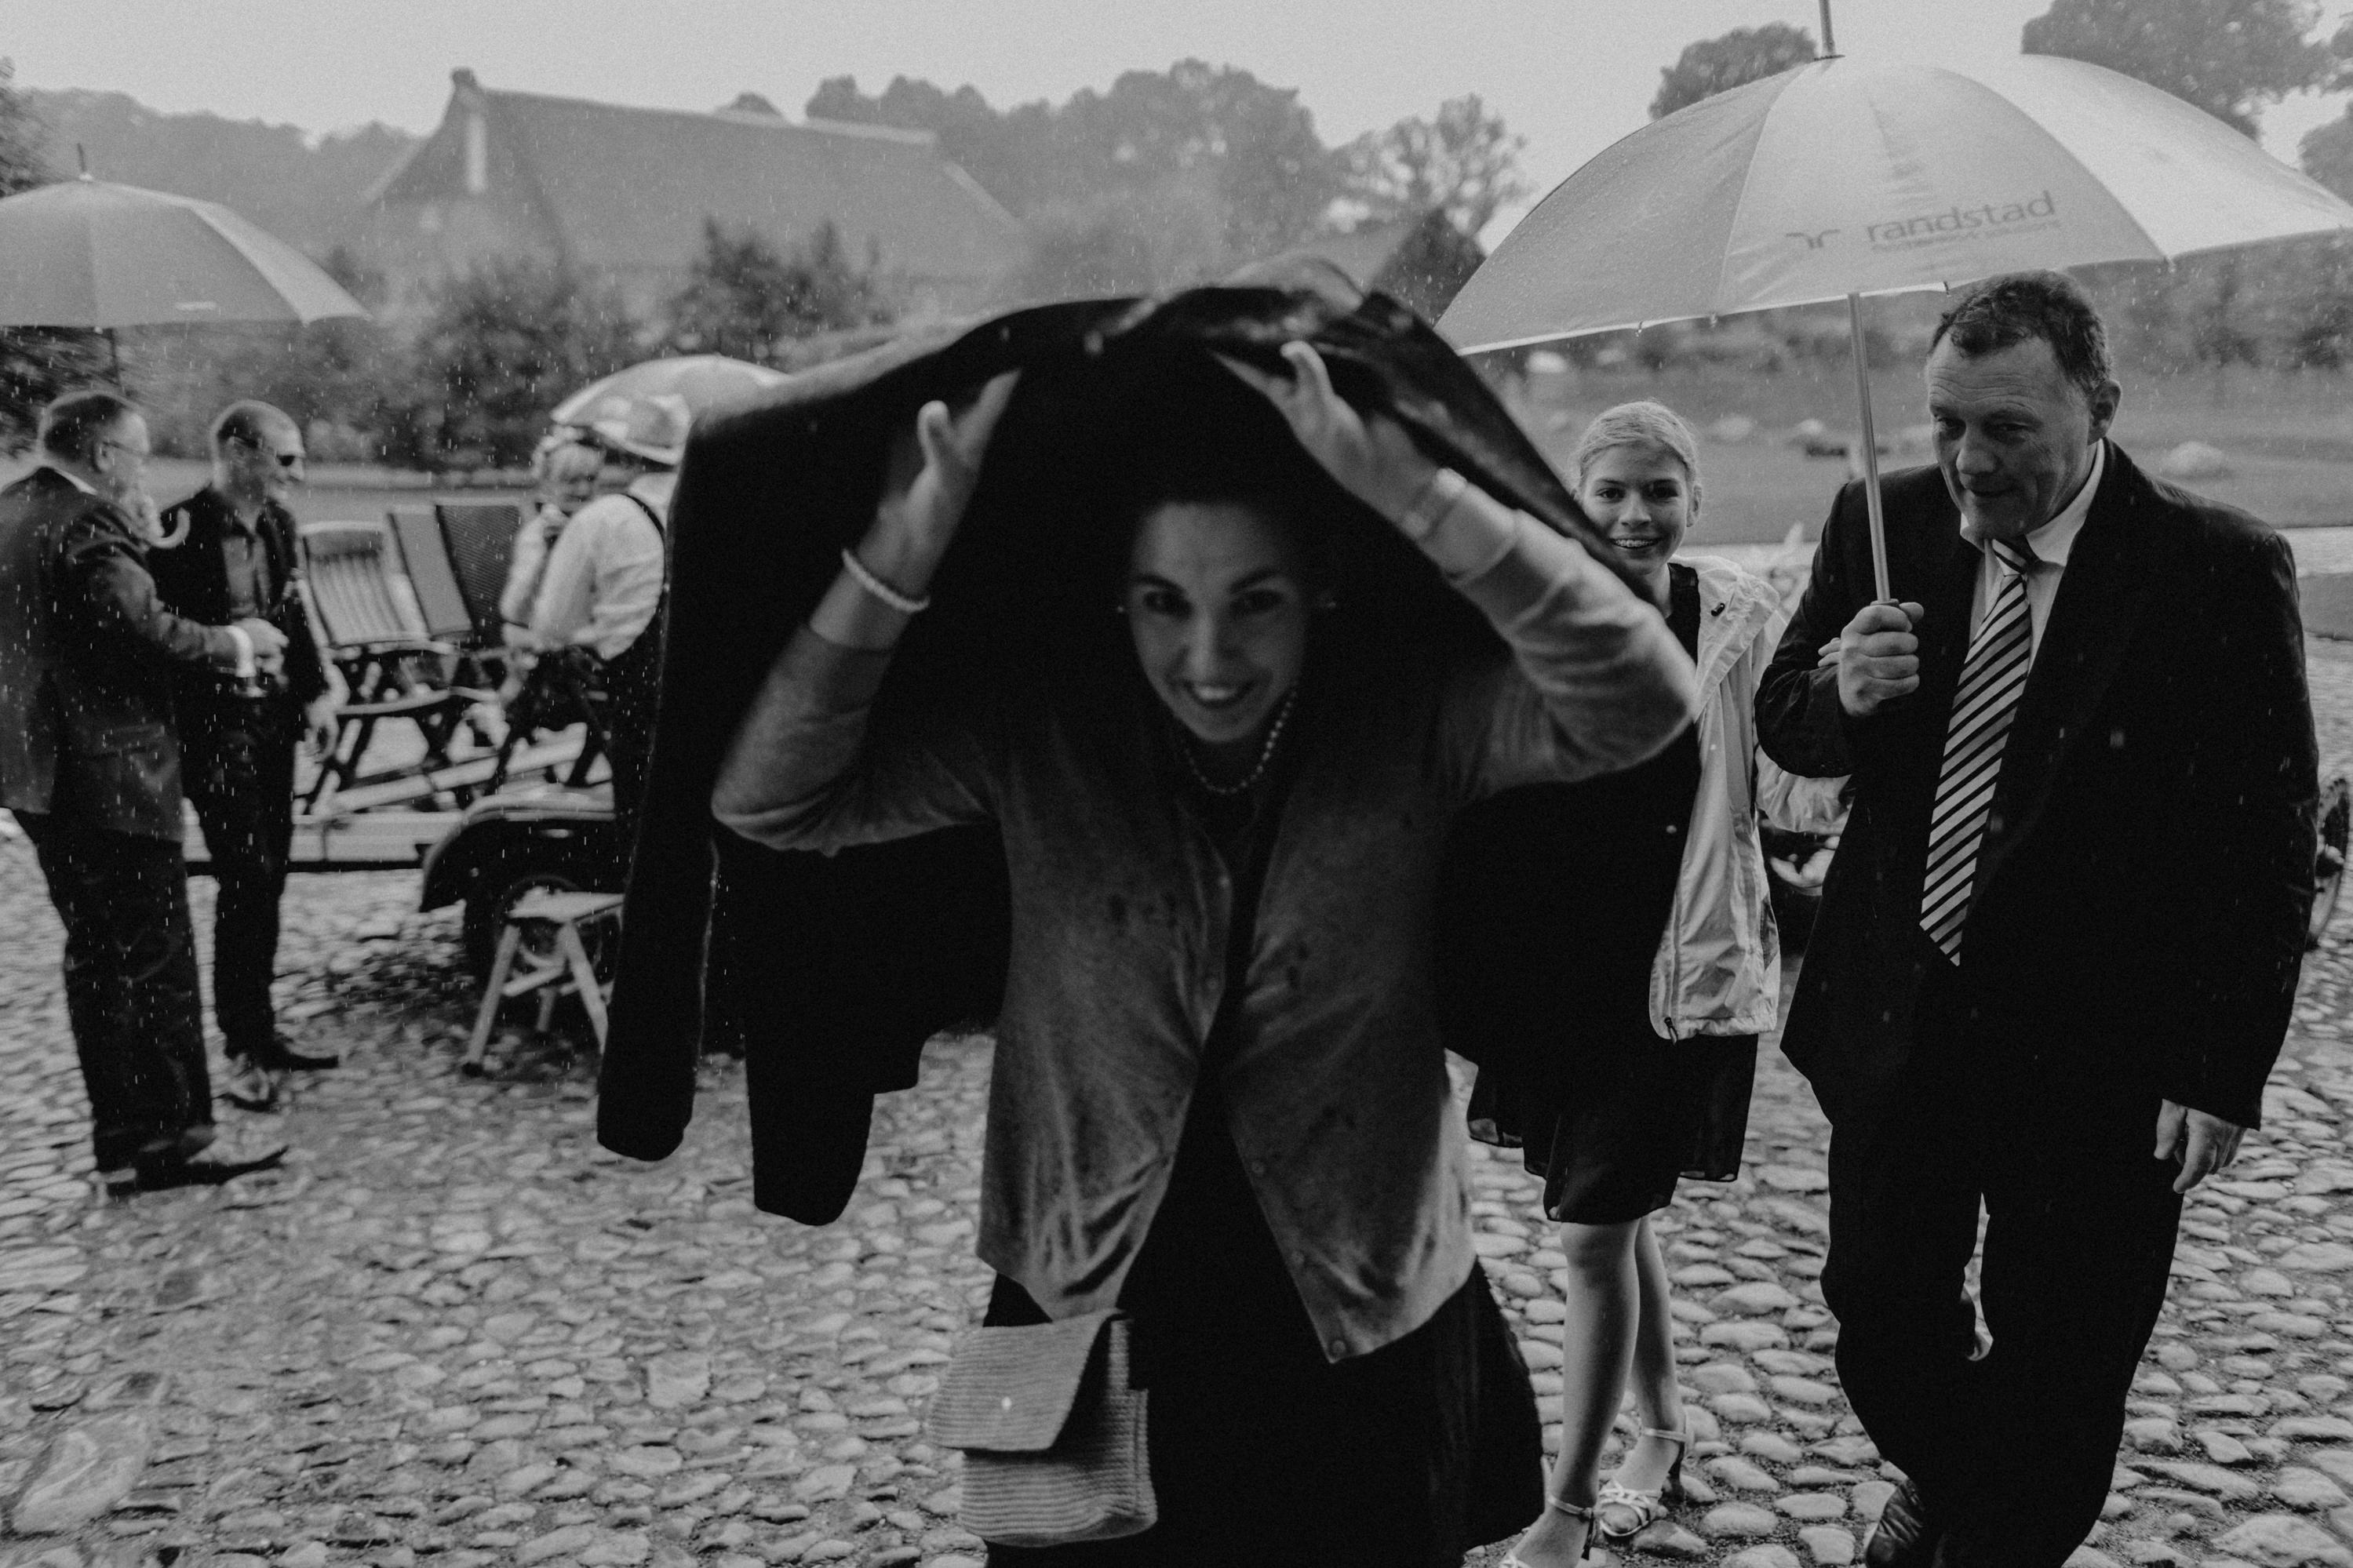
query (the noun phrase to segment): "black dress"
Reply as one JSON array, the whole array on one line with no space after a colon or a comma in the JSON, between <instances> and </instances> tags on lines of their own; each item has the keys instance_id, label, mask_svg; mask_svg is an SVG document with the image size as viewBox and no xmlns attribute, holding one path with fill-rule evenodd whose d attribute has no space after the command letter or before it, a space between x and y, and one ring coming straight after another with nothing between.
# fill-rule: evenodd
<instances>
[{"instance_id":1,"label":"black dress","mask_svg":"<svg viewBox=\"0 0 2353 1568\"><path fill-rule=\"evenodd\" d=\"M1511 790L1466 815L1451 844L1440 904L1441 994L1450 1046L1482 1064L1469 1112L1474 1137L1525 1152L1526 1169L1546 1178L1545 1212L1556 1221L1605 1225L1637 1219L1671 1203L1679 1175L1725 1182L1738 1174L1757 1057L1754 1036L1662 1039L1650 1023L1650 973L1672 909L1701 771L1696 732L1687 728L1665 751L1641 766L1576 784ZM1669 622L1688 653L1695 653L1701 608L1696 572L1671 564Z\"/></svg>"},{"instance_id":2,"label":"black dress","mask_svg":"<svg viewBox=\"0 0 2353 1568\"><path fill-rule=\"evenodd\" d=\"M1166 1194L1119 1297L1134 1321L1137 1380L1149 1390L1146 1434L1160 1522L1134 1538L1042 1549L990 1547L997 1568L1220 1568L1292 1560L1388 1568L1456 1568L1469 1547L1514 1533L1542 1507L1540 1426L1525 1368L1479 1267L1426 1324L1373 1353L1329 1363L1251 1188L1232 1137L1218 1070L1236 1044L1238 995L1288 777L1280 763L1255 789L1217 798L1188 782L1179 787L1224 860L1235 889L1225 1003L1213 1024ZM1018 1283L999 1276L983 1321L991 1325L1040 1323L1047 1318Z\"/></svg>"}]
</instances>

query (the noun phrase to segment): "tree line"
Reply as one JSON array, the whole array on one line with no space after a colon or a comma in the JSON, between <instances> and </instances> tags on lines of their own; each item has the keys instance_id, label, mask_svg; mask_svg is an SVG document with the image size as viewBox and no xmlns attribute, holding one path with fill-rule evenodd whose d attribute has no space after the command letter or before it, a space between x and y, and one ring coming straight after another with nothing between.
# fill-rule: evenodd
<instances>
[{"instance_id":1,"label":"tree line","mask_svg":"<svg viewBox=\"0 0 2353 1568\"><path fill-rule=\"evenodd\" d=\"M1474 235L1528 191L1517 167L1522 141L1473 94L1334 147L1324 142L1298 96L1237 68L1186 59L1166 70L1124 72L1106 89L998 109L970 85L952 89L902 76L871 95L849 76L826 80L805 106L809 118L923 131L1029 229L1033 252L1014 289L1024 298L1149 290L1206 279L1336 227L1442 211L1461 233ZM296 333L227 334L203 364L141 346L129 357L160 408L160 436L187 447L200 412L232 388L304 411L326 454L445 469L508 467L527 454L547 405L599 374L657 352L714 352L788 367L891 319L880 257L852 257L828 228L790 246L707 224L700 255L680 289L647 320L636 319L604 281L553 265L500 262L445 282L414 336L396 337L373 322L325 322ZM2353 247L2334 237L2188 259L2170 268L2127 265L2085 269L2127 356L2147 369L2250 364L2335 370L2353 355ZM2322 38L2318 0L2056 0L2022 29L2022 50L2086 59L2151 82L2253 136L2264 109L2295 91L2353 88L2353 22ZM1662 69L1654 118L1816 58L1806 29L1771 23L1695 42ZM23 444L31 415L54 390L103 376L104 346L87 332L0 331L0 447ZM0 64L0 195L56 176L42 166L35 112ZM2353 110L2303 139L2301 163L2321 183L2353 198ZM1824 344L1806 311L1751 322L1786 355L1810 356ZM1645 333L1641 357L1663 363L1708 328ZM377 285L357 258L338 250L326 262L364 300Z\"/></svg>"},{"instance_id":2,"label":"tree line","mask_svg":"<svg viewBox=\"0 0 2353 1568\"><path fill-rule=\"evenodd\" d=\"M1128 71L1105 89L996 110L970 86L951 92L902 77L871 98L849 77L826 81L806 107L810 118L923 130L1030 231L1033 253L1010 291L1019 299L1150 290L1212 279L1333 227L1443 210L1468 235L1525 191L1515 169L1521 142L1473 95L1335 148L1324 145L1295 92L1261 83L1245 70L1186 59L1165 71ZM718 353L788 368L889 321L893 310L879 255L853 256L828 226L784 247L762 234L706 224L698 257L675 295L638 320L602 279L553 264L491 262L442 283L413 334L363 321L323 322L298 331L212 330L197 357L185 342L126 342L131 375L155 408L158 440L168 449L194 450L203 411L231 394L264 396L304 414L319 453L443 470L508 467L528 456L550 405L599 374L654 353ZM22 446L38 405L58 389L104 377L108 355L92 333L0 331L0 447ZM43 163L39 109L121 115L112 95L30 95L14 89L0 61L0 196L58 176ZM322 261L366 304L381 297L382 283L351 250L335 247ZM274 153L290 128L232 127L200 116L205 139L241 132Z\"/></svg>"}]
</instances>

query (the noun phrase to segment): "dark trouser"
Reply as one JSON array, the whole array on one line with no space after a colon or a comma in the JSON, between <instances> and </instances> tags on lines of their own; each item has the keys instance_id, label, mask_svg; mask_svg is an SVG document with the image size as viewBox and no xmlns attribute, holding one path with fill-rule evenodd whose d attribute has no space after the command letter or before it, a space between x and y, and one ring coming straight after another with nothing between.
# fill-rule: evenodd
<instances>
[{"instance_id":1,"label":"dark trouser","mask_svg":"<svg viewBox=\"0 0 2353 1568\"><path fill-rule=\"evenodd\" d=\"M92 1114L94 1155L101 1173L131 1168L140 1157L194 1152L211 1141L211 1092L205 1057L199 990L181 847L177 842L119 833L51 816L20 812L16 818L30 837L66 933L63 969L69 1019Z\"/></svg>"},{"instance_id":2,"label":"dark trouser","mask_svg":"<svg viewBox=\"0 0 2353 1568\"><path fill-rule=\"evenodd\" d=\"M649 764L659 688L659 617L627 650L603 667L601 677L608 704L607 710L615 806L624 846L633 846L635 827L643 799Z\"/></svg>"},{"instance_id":3,"label":"dark trouser","mask_svg":"<svg viewBox=\"0 0 2353 1568\"><path fill-rule=\"evenodd\" d=\"M185 785L199 816L217 887L213 972L214 1010L229 1056L271 1053L276 1035L272 989L280 935L280 905L287 877L293 811L294 760L301 717L289 700L196 705L183 717Z\"/></svg>"},{"instance_id":4,"label":"dark trouser","mask_svg":"<svg viewBox=\"0 0 2353 1568\"><path fill-rule=\"evenodd\" d=\"M2112 1476L2130 1383L2164 1301L2181 1200L2169 1190L2178 1168L2153 1158L2158 1097L2068 1071L2066 1040L2047 1037L2030 1048L1956 1037L1957 981L1923 1001L1924 1036L1885 1121L1868 1140L1839 1130L1831 1148L1831 1247L1821 1285L1841 1325L1836 1361L1848 1398L1883 1454L1910 1477L1934 1518L1951 1532L1947 1562L2022 1568L2061 1564L2096 1523ZM1963 1296L1963 1272L1975 1247L1980 1201L1987 1215L1980 1294L1994 1348L1972 1363L1973 1321Z\"/></svg>"}]
</instances>

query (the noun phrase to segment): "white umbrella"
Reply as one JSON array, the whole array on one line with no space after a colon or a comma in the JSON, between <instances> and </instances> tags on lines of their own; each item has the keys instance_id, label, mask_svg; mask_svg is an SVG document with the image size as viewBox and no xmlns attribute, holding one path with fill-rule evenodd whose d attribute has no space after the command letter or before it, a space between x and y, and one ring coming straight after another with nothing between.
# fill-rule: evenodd
<instances>
[{"instance_id":1,"label":"white umbrella","mask_svg":"<svg viewBox=\"0 0 2353 1568\"><path fill-rule=\"evenodd\" d=\"M715 354L699 354L642 362L601 379L566 397L549 416L553 425L590 426L601 419L627 418L635 403L658 395L677 395L693 414L783 384L789 378L783 373L761 365Z\"/></svg>"},{"instance_id":2,"label":"white umbrella","mask_svg":"<svg viewBox=\"0 0 2353 1568\"><path fill-rule=\"evenodd\" d=\"M0 199L0 325L105 329L190 322L309 322L325 318L365 316L364 309L308 258L225 206L196 199L95 181L87 175Z\"/></svg>"},{"instance_id":3,"label":"white umbrella","mask_svg":"<svg viewBox=\"0 0 2353 1568\"><path fill-rule=\"evenodd\" d=\"M2053 57L2022 57L1981 73L1831 57L1703 100L1629 135L1577 170L1522 220L1458 295L1439 325L1466 353L1678 320L1845 299L1850 308L1878 592L1888 596L1874 437L1862 346L1862 296L1946 287L2004 271L2123 260L2154 260L2353 226L2353 208L2226 125L2164 91L2095 65Z\"/></svg>"}]
</instances>

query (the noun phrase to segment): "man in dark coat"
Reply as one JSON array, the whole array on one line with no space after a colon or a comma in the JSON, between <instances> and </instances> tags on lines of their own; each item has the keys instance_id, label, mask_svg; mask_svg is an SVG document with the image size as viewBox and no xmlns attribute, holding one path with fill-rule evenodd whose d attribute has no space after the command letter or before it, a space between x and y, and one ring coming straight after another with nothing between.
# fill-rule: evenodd
<instances>
[{"instance_id":1,"label":"man in dark coat","mask_svg":"<svg viewBox=\"0 0 2353 1568\"><path fill-rule=\"evenodd\" d=\"M164 512L164 542L148 558L158 597L173 613L216 625L259 618L281 632L287 644L280 674L249 685L193 665L174 670L174 689L187 793L197 811L216 885L212 997L231 1068L226 1090L232 1101L249 1110L275 1110L287 1071L333 1068L337 1056L302 1052L278 1029L271 993L292 826L295 751L306 729L322 751L333 742L336 700L298 590L295 522L285 503L305 463L301 434L290 416L264 402L241 401L223 411L211 428L211 483Z\"/></svg>"},{"instance_id":2,"label":"man in dark coat","mask_svg":"<svg viewBox=\"0 0 2353 1568\"><path fill-rule=\"evenodd\" d=\"M2106 1495L2130 1381L2163 1302L2182 1194L2234 1157L2291 1016L2311 888L2316 764L2291 552L2255 519L2150 479L2105 437L2119 401L2098 316L2063 276L2028 273L1979 285L1940 321L1926 371L1939 463L1884 481L1885 531L1894 601L1875 600L1862 490L1850 485L1827 522L1810 585L1759 694L1761 744L1792 773L1853 776L1853 802L1782 1043L1831 1116L1831 1248L1822 1285L1841 1326L1836 1359L1845 1389L1883 1454L1907 1475L1865 1551L1870 1563L2059 1565L2087 1535ZM1962 1276L1976 1243L1984 1210L1983 1347Z\"/></svg>"},{"instance_id":3,"label":"man in dark coat","mask_svg":"<svg viewBox=\"0 0 2353 1568\"><path fill-rule=\"evenodd\" d=\"M59 398L42 416L40 468L0 492L0 798L31 838L66 933L65 974L69 1012L92 1111L95 1160L110 1194L223 1180L278 1161L283 1147L237 1148L216 1135L181 848L184 827L179 752L172 718L171 676L180 667L251 675L278 666L285 637L265 620L207 626L171 613L158 602L145 564L153 513L142 488L150 439L143 418L120 395L97 390Z\"/></svg>"}]
</instances>

